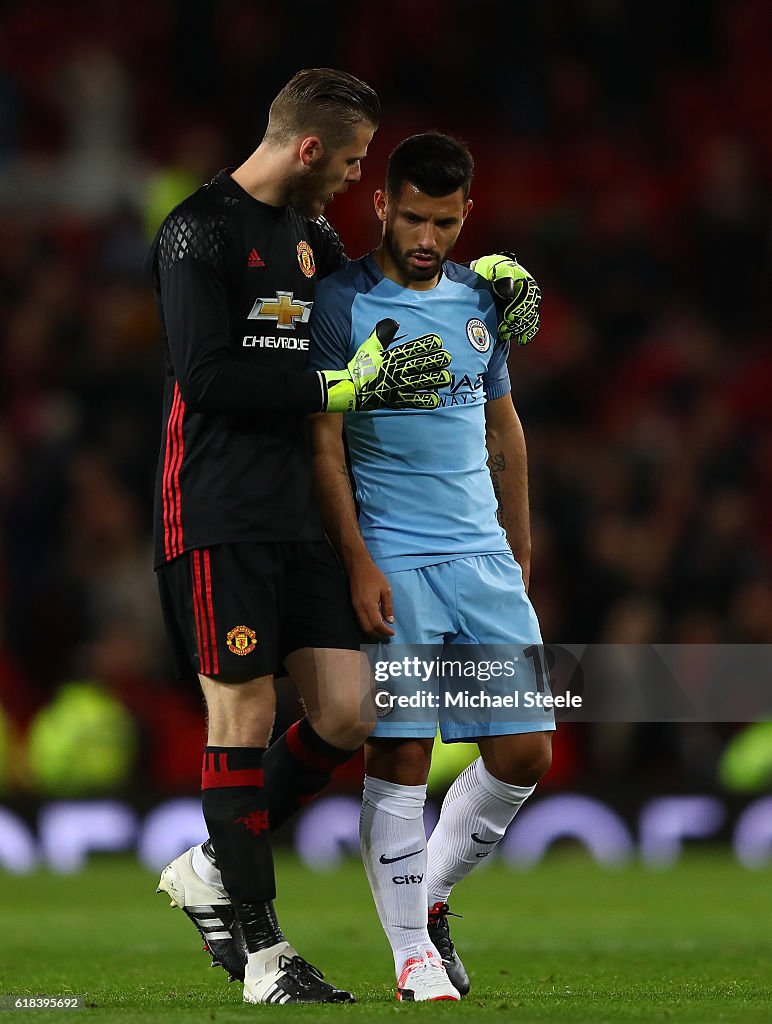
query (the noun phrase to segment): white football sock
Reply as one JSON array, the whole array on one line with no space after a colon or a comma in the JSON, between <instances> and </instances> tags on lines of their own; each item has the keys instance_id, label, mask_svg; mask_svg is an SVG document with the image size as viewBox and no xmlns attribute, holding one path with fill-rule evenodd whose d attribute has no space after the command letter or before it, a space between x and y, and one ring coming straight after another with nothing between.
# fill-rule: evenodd
<instances>
[{"instance_id":1,"label":"white football sock","mask_svg":"<svg viewBox=\"0 0 772 1024\"><path fill-rule=\"evenodd\" d=\"M364 865L380 920L391 945L398 977L406 960L412 957L423 957L429 952L440 956L429 938L427 928L427 895L426 882L427 846L423 818L426 786L403 786L366 775L360 819L360 839Z\"/></svg>"},{"instance_id":2,"label":"white football sock","mask_svg":"<svg viewBox=\"0 0 772 1024\"><path fill-rule=\"evenodd\" d=\"M499 781L486 770L482 758L478 758L455 781L445 796L439 820L428 842L427 892L429 909L437 902L446 903L454 885L463 878L493 850L522 805L536 787L519 787Z\"/></svg>"},{"instance_id":3,"label":"white football sock","mask_svg":"<svg viewBox=\"0 0 772 1024\"><path fill-rule=\"evenodd\" d=\"M218 888L223 888L222 877L220 872L211 859L202 848L202 844L193 848L191 859L191 867L198 877L208 884Z\"/></svg>"}]
</instances>

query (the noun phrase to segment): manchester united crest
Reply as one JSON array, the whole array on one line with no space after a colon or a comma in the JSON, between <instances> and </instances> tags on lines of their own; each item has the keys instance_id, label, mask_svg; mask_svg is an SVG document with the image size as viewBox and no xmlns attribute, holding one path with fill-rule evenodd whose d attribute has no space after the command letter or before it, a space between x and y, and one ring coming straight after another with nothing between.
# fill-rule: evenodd
<instances>
[{"instance_id":1,"label":"manchester united crest","mask_svg":"<svg viewBox=\"0 0 772 1024\"><path fill-rule=\"evenodd\" d=\"M239 625L230 630L227 635L226 640L228 648L232 653L238 656L245 656L251 653L255 648L257 642L255 631L244 625Z\"/></svg>"},{"instance_id":2,"label":"manchester united crest","mask_svg":"<svg viewBox=\"0 0 772 1024\"><path fill-rule=\"evenodd\" d=\"M313 251L307 241L303 240L298 243L297 250L298 261L302 272L306 277L311 278L315 274L316 270Z\"/></svg>"}]
</instances>

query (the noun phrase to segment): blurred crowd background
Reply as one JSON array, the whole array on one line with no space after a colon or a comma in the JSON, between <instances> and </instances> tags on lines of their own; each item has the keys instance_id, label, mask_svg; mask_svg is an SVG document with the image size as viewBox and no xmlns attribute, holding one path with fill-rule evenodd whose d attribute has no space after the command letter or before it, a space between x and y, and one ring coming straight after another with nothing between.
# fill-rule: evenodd
<instances>
[{"instance_id":1,"label":"blurred crowd background","mask_svg":"<svg viewBox=\"0 0 772 1024\"><path fill-rule=\"evenodd\" d=\"M270 99L300 67L337 65L365 78L381 95L385 115L357 185L327 211L353 257L369 250L379 238L371 202L392 145L410 133L436 128L464 138L476 158L473 211L455 253L457 260L511 248L542 284L543 328L531 347L510 354L514 396L529 443L534 546L531 594L548 643L772 643L772 360L770 306L772 135L772 8L766 0L628 3L615 0L507 4L482 0L389 0L377 7L340 0L275 4L245 0L134 0L129 7L106 0L26 0L0 8L0 501L2 505L0 684L0 784L8 793L65 791L84 746L64 744L66 730L109 748L123 734L127 753L113 781L144 792L196 791L203 729L199 696L172 679L150 557L152 489L160 436L160 334L142 263L152 234L169 208L224 166L238 164L260 140ZM625 777L657 786L714 782L721 753L737 726L568 727L557 736L555 768L544 785L593 786ZM293 715L292 698L284 698L282 725Z\"/></svg>"}]
</instances>

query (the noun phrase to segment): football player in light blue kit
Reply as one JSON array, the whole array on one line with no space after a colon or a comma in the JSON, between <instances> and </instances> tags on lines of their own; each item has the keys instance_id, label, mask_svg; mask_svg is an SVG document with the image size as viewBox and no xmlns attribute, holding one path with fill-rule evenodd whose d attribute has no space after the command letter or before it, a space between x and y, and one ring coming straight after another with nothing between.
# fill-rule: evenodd
<instances>
[{"instance_id":1,"label":"football player in light blue kit","mask_svg":"<svg viewBox=\"0 0 772 1024\"><path fill-rule=\"evenodd\" d=\"M474 163L465 145L447 136L428 132L403 141L390 156L385 189L375 193L375 211L384 228L380 247L319 284L312 319L312 365L345 367L360 339L378 322L381 336L438 334L452 357L452 384L440 393L440 409L318 417L314 422L314 472L325 525L350 577L352 598L362 626L381 641L386 659L395 645L424 644L453 658L466 645L508 644L520 649L541 644L538 622L526 592L530 555L526 455L522 428L511 401L507 362L510 339L497 337L498 316L490 284L472 270L445 260L473 204L468 197ZM422 815L437 714L396 708L381 719L366 746L366 774L360 832L364 862L377 908L394 953L398 1000L456 999L469 990L469 979L448 935L448 898L452 887L492 850L550 763L553 716L546 710L519 717L444 710L440 701L440 725L444 741L476 740L481 755L451 786L427 848ZM512 257L486 257L488 279L511 279L513 300L523 312L518 344L530 340L538 323L538 287ZM476 689L500 694L535 688L531 667L514 678L496 679ZM351 492L342 437L345 428L360 515ZM415 694L419 683L407 679L403 693ZM400 693L398 680L388 681L391 696Z\"/></svg>"}]
</instances>

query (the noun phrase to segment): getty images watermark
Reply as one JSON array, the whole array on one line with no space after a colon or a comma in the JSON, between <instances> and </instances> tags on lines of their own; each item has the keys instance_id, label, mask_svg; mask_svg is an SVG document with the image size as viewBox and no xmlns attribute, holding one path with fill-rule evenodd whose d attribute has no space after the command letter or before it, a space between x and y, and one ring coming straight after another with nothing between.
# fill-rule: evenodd
<instances>
[{"instance_id":1,"label":"getty images watermark","mask_svg":"<svg viewBox=\"0 0 772 1024\"><path fill-rule=\"evenodd\" d=\"M459 709L550 709L582 706L582 695L569 693L552 695L541 679L541 689L529 689L520 686L521 678L527 675L517 658L498 660L473 659L463 660L452 656L427 660L415 655L395 659L376 659L373 665L373 676L376 684L400 682L403 693L377 687L374 699L378 713L400 708ZM538 648L528 647L525 657L538 658ZM472 687L459 684L462 680L472 683Z\"/></svg>"},{"instance_id":2,"label":"getty images watermark","mask_svg":"<svg viewBox=\"0 0 772 1024\"><path fill-rule=\"evenodd\" d=\"M772 645L448 645L444 646L380 644L365 646L371 675L363 680L363 697L374 703L372 709L380 721L401 724L429 723L443 717L460 724L499 722L546 726L553 720L584 722L728 721L743 722L772 718Z\"/></svg>"}]
</instances>

